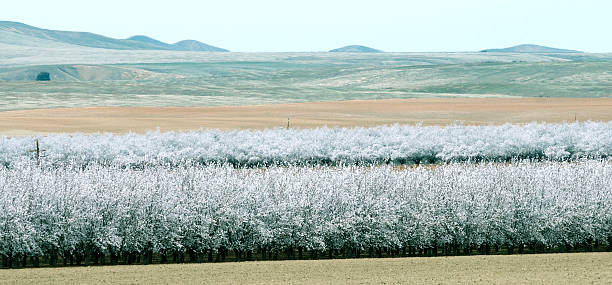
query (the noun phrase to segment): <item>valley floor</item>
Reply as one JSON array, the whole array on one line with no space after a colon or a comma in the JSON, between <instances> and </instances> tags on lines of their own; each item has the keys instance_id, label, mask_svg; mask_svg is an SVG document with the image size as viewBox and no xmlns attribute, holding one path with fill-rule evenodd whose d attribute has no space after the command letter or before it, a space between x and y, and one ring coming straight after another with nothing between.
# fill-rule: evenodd
<instances>
[{"instance_id":1,"label":"valley floor","mask_svg":"<svg viewBox=\"0 0 612 285\"><path fill-rule=\"evenodd\" d=\"M401 283L460 284L608 284L612 278L612 253L588 253L474 256L413 258L355 259L288 261L266 261L231 263L179 264L136 266L106 266L0 270L0 284L200 284L288 284L397 284Z\"/></svg>"},{"instance_id":2,"label":"valley floor","mask_svg":"<svg viewBox=\"0 0 612 285\"><path fill-rule=\"evenodd\" d=\"M429 98L419 99L359 100L349 101L216 107L99 107L27 110L0 112L0 135L24 135L72 132L82 132L86 133L105 132L121 133L130 132L143 132L158 128L162 131L197 130L202 128L235 129L287 127L288 119L290 127L309 128L323 126L368 126L399 123L404 124L444 125L459 121L469 125L486 125L490 124L542 122L596 121L612 121L612 98Z\"/></svg>"}]
</instances>

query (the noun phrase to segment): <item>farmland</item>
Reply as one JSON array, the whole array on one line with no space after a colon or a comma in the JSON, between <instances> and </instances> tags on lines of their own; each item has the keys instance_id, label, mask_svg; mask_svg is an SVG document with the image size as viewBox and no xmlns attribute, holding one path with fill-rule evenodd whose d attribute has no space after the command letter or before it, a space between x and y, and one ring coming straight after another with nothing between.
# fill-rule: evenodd
<instances>
[{"instance_id":1,"label":"farmland","mask_svg":"<svg viewBox=\"0 0 612 285\"><path fill-rule=\"evenodd\" d=\"M535 122L558 123L580 121L612 121L612 98L414 98L407 99L361 100L244 106L204 107L94 107L24 110L0 112L0 135L11 136L62 133L89 133L108 132L118 134L130 132L141 133L158 129L162 132L207 129L231 130L238 129L262 129L283 127L298 128L374 126L398 124L422 125L426 126L439 125L448 125L459 122L465 125L511 124L525 124Z\"/></svg>"},{"instance_id":2,"label":"farmland","mask_svg":"<svg viewBox=\"0 0 612 285\"><path fill-rule=\"evenodd\" d=\"M516 162L505 164L468 162L397 170L390 167L271 167L264 169L239 169L229 166L154 166L136 169L91 164L84 168L80 165L43 168L29 160L0 171L0 226L3 230L0 245L4 266L38 265L42 256L43 263L58 264L58 255L65 262L124 263L154 263L154 256L161 256L161 262L225 261L231 253L235 260L304 259L373 256L429 256L479 253L559 251L609 249L612 238L610 213L612 209L612 164L606 160L588 160L579 162Z\"/></svg>"},{"instance_id":3,"label":"farmland","mask_svg":"<svg viewBox=\"0 0 612 285\"><path fill-rule=\"evenodd\" d=\"M609 253L611 240L612 171L610 54L418 53L357 54L301 53L242 53L220 54L168 51L125 51L75 47L25 47L2 43L0 69L0 145L0 255L3 267L29 269L0 271L1 280L93 283L145 281L171 283L182 273L184 282L304 282L336 282L391 283L398 281L489 283L522 280L537 282L609 280ZM49 82L32 81L42 71L52 74ZM526 253L560 253L532 256ZM110 272L115 279L101 279ZM147 267L129 264L155 264ZM30 268L62 266L66 268Z\"/></svg>"},{"instance_id":4,"label":"farmland","mask_svg":"<svg viewBox=\"0 0 612 285\"><path fill-rule=\"evenodd\" d=\"M457 124L444 127L395 125L364 128L336 128L296 129L279 128L262 130L237 130L229 131L209 130L163 133L158 131L141 134L130 133L118 135L108 134L58 134L41 137L26 137L0 138L0 162L7 167L21 159L30 159L34 157L31 151L37 138L44 149L42 163L46 165L62 165L66 163L79 165L96 164L150 165L229 164L239 167L254 167L281 165L309 166L332 165L426 164L465 161L492 161L501 162L519 159L546 160L575 160L589 158L604 158L612 156L611 122L576 122L556 124L534 123L524 125L476 126L465 126Z\"/></svg>"},{"instance_id":5,"label":"farmland","mask_svg":"<svg viewBox=\"0 0 612 285\"><path fill-rule=\"evenodd\" d=\"M187 264L175 264L144 266L95 267L49 268L22 270L0 271L0 284L64 284L68 283L91 284L172 284L176 283L189 284L251 284L255 283L276 284L382 284L416 283L457 284L526 284L530 283L547 284L603 284L612 279L612 257L610 253L574 253L568 254L450 257L420 258L355 259L292 261L283 262L275 261L231 263Z\"/></svg>"}]
</instances>

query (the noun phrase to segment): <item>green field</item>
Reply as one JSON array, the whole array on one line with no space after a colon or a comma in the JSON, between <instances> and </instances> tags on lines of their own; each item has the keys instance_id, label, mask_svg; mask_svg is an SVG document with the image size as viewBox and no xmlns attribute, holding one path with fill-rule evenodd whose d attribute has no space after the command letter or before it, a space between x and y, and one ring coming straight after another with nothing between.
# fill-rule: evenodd
<instances>
[{"instance_id":1,"label":"green field","mask_svg":"<svg viewBox=\"0 0 612 285\"><path fill-rule=\"evenodd\" d=\"M100 106L202 106L243 105L364 99L441 97L503 97L507 96L536 97L612 97L612 54L598 54L430 53L335 54L329 53L217 53L150 51L115 51L90 49L91 57L84 57L88 48L80 48L67 61L57 49L49 49L50 57L44 57L36 52L20 57L11 50L0 52L0 58L7 58L0 65L0 111L38 108ZM43 71L51 72L52 82L33 82L37 74ZM44 65L31 65L32 61L49 63Z\"/></svg>"}]
</instances>

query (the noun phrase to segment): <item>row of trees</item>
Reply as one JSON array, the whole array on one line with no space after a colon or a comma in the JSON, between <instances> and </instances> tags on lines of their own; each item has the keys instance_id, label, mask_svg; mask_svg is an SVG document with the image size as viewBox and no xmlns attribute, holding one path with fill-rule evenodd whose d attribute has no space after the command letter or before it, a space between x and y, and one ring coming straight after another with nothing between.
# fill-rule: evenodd
<instances>
[{"instance_id":1,"label":"row of trees","mask_svg":"<svg viewBox=\"0 0 612 285\"><path fill-rule=\"evenodd\" d=\"M249 169L210 165L173 167L153 166L138 170L124 167L94 165L57 168L42 167L30 161L15 162L11 168L0 169L0 254L5 260L46 255L49 259L96 256L147 256L177 252L224 255L230 251L247 256L254 251L269 253L306 251L320 253L340 249L350 252L416 250L439 248L449 249L489 247L521 248L527 245L550 247L599 243L610 244L612 235L612 162L605 159L573 162L462 163L401 169L390 167L272 167L264 169Z\"/></svg>"},{"instance_id":2,"label":"row of trees","mask_svg":"<svg viewBox=\"0 0 612 285\"><path fill-rule=\"evenodd\" d=\"M76 134L52 135L40 138L42 162L50 164L76 163L148 165L196 163L201 164L228 163L241 166L290 165L386 164L410 164L467 161L505 161L515 158L565 160L586 157L608 157L612 152L612 122L602 123L589 122L583 123L510 125L494 126L467 126L457 125L442 127L405 126L399 125L365 128L272 129L260 131L210 131L169 133L152 132L145 134L127 134L123 135L101 134L88 135ZM18 157L33 157L34 137L0 138L0 164L9 165Z\"/></svg>"}]
</instances>

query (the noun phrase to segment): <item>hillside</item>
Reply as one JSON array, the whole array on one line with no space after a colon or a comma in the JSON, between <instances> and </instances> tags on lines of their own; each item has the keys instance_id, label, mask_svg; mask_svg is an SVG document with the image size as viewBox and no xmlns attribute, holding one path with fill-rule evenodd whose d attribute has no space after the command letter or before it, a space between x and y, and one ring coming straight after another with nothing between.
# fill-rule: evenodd
<instances>
[{"instance_id":1,"label":"hillside","mask_svg":"<svg viewBox=\"0 0 612 285\"><path fill-rule=\"evenodd\" d=\"M56 47L59 45L74 45L87 47L122 50L169 50L192 51L227 51L227 50L204 44L192 45L189 49L185 48L181 45L175 45L169 44L144 36L136 36L126 39L116 39L92 33L86 32L60 31L43 29L16 22L0 21L0 43L4 44L39 47Z\"/></svg>"},{"instance_id":2,"label":"hillside","mask_svg":"<svg viewBox=\"0 0 612 285\"><path fill-rule=\"evenodd\" d=\"M190 51L210 51L225 52L229 52L229 50L224 49L212 46L209 45L195 40L185 40L177 42L173 45L177 50Z\"/></svg>"},{"instance_id":3,"label":"hillside","mask_svg":"<svg viewBox=\"0 0 612 285\"><path fill-rule=\"evenodd\" d=\"M489 49L481 50L481 52L500 52L523 53L581 53L581 51L562 49L536 45L530 44L522 44L524 45L519 45L511 47L498 49Z\"/></svg>"},{"instance_id":4,"label":"hillside","mask_svg":"<svg viewBox=\"0 0 612 285\"><path fill-rule=\"evenodd\" d=\"M168 44L158 40L142 35L137 35L129 38L126 40L139 42L145 44L153 45L162 49L174 50L174 49L173 45Z\"/></svg>"},{"instance_id":5,"label":"hillside","mask_svg":"<svg viewBox=\"0 0 612 285\"><path fill-rule=\"evenodd\" d=\"M200 51L223 52L229 52L229 50L224 49L213 46L194 40L186 40L180 41L174 44L168 44L152 38L143 35L139 35L128 38L128 40L141 42L158 46L162 49L174 50L179 51Z\"/></svg>"},{"instance_id":6,"label":"hillside","mask_svg":"<svg viewBox=\"0 0 612 285\"><path fill-rule=\"evenodd\" d=\"M78 64L74 65L58 65L36 66L31 66L8 68L0 68L0 80L23 81L34 81L39 73L43 72L50 73L50 81L63 81L67 82L82 81L120 80L131 80L162 79L175 78L178 76L171 74L165 74L127 66L97 65L91 65Z\"/></svg>"},{"instance_id":7,"label":"hillside","mask_svg":"<svg viewBox=\"0 0 612 285\"><path fill-rule=\"evenodd\" d=\"M330 50L329 52L343 52L362 53L378 53L382 52L381 50L359 45L348 45L350 46L346 46L339 48Z\"/></svg>"}]
</instances>

